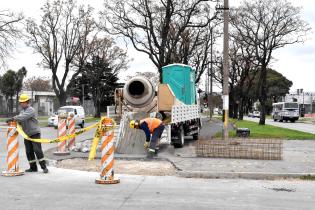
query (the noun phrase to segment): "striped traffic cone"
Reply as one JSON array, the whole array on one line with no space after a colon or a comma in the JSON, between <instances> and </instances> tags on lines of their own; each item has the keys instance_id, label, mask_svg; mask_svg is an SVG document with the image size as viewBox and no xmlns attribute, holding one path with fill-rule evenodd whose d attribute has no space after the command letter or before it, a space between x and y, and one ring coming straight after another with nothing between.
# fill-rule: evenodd
<instances>
[{"instance_id":1,"label":"striped traffic cone","mask_svg":"<svg viewBox=\"0 0 315 210\"><path fill-rule=\"evenodd\" d=\"M67 125L66 123L67 119L67 115L65 114L60 114L58 117L58 137L64 136L67 135ZM66 146L67 141L61 141L63 142L59 142L57 146L57 151L53 154L59 156L70 155L70 153L67 147Z\"/></svg>"},{"instance_id":2,"label":"striped traffic cone","mask_svg":"<svg viewBox=\"0 0 315 210\"><path fill-rule=\"evenodd\" d=\"M7 164L7 170L2 172L2 176L17 176L24 175L24 172L20 171L19 166L19 150L18 133L16 130L16 126L17 126L16 122L12 122L14 121L10 122L9 127L7 133L7 156L6 160Z\"/></svg>"},{"instance_id":3,"label":"striped traffic cone","mask_svg":"<svg viewBox=\"0 0 315 210\"><path fill-rule=\"evenodd\" d=\"M68 119L68 134L72 134L75 133L75 119L73 114L72 113ZM68 148L70 151L73 150L74 146L75 148L75 136L74 138L69 140L68 144Z\"/></svg>"},{"instance_id":4,"label":"striped traffic cone","mask_svg":"<svg viewBox=\"0 0 315 210\"><path fill-rule=\"evenodd\" d=\"M103 127L102 136L101 155L102 153L101 162L101 171L100 178L96 179L94 183L101 184L116 184L120 182L120 180L114 178L114 172L113 168L114 164L114 154L115 146L113 140L114 134L114 130L109 131L105 131L110 127L114 127L113 122L110 118L105 118L102 123L102 129Z\"/></svg>"}]
</instances>

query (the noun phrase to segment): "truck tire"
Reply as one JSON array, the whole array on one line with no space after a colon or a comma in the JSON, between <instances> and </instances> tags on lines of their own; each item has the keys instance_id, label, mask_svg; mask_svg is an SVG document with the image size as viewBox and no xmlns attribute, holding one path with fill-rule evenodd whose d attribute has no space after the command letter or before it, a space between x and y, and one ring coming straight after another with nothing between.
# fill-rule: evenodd
<instances>
[{"instance_id":1,"label":"truck tire","mask_svg":"<svg viewBox=\"0 0 315 210\"><path fill-rule=\"evenodd\" d=\"M193 140L198 140L199 138L200 131L200 127L198 127L198 133L197 133L193 135Z\"/></svg>"},{"instance_id":2,"label":"truck tire","mask_svg":"<svg viewBox=\"0 0 315 210\"><path fill-rule=\"evenodd\" d=\"M197 122L198 126L197 130L198 128L198 132L195 134L193 134L193 140L198 140L199 139L200 131L200 130L202 126L201 122L198 118Z\"/></svg>"},{"instance_id":3,"label":"truck tire","mask_svg":"<svg viewBox=\"0 0 315 210\"><path fill-rule=\"evenodd\" d=\"M185 138L184 131L182 124L179 128L177 133L178 139L175 139L177 140L173 142L173 146L176 148L182 148L184 145L184 136Z\"/></svg>"}]
</instances>

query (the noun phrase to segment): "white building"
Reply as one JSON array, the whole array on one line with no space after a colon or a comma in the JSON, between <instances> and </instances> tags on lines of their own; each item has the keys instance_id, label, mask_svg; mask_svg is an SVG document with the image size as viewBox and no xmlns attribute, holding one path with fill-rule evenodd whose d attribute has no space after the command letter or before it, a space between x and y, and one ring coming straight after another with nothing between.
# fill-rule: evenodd
<instances>
[{"instance_id":1,"label":"white building","mask_svg":"<svg viewBox=\"0 0 315 210\"><path fill-rule=\"evenodd\" d=\"M53 92L33 91L21 91L20 95L21 94L27 94L31 99L32 106L34 107L38 114L38 115L45 116L51 115L53 113L55 106L54 104L56 96L54 92ZM0 114L6 114L7 112L7 104L4 96L0 94ZM16 108L15 110L16 98L15 96L13 99L13 112L17 114Z\"/></svg>"},{"instance_id":2,"label":"white building","mask_svg":"<svg viewBox=\"0 0 315 210\"><path fill-rule=\"evenodd\" d=\"M315 112L315 108L314 104L315 98L315 92L299 92L301 93L294 92L296 93L292 93L288 94L285 96L283 101L288 102L297 102L300 104L300 108L304 107L305 109L305 114L310 114Z\"/></svg>"}]
</instances>

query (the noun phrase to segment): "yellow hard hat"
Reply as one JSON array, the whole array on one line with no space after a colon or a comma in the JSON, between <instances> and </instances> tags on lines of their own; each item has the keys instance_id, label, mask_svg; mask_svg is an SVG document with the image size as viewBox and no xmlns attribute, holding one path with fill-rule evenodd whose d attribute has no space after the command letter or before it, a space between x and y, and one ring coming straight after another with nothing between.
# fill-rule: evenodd
<instances>
[{"instance_id":1,"label":"yellow hard hat","mask_svg":"<svg viewBox=\"0 0 315 210\"><path fill-rule=\"evenodd\" d=\"M130 123L130 128L132 128L132 129L137 127L139 125L139 121L137 120L131 120Z\"/></svg>"},{"instance_id":2,"label":"yellow hard hat","mask_svg":"<svg viewBox=\"0 0 315 210\"><path fill-rule=\"evenodd\" d=\"M131 120L130 123L130 128L132 128L132 130L135 126L135 120Z\"/></svg>"},{"instance_id":3,"label":"yellow hard hat","mask_svg":"<svg viewBox=\"0 0 315 210\"><path fill-rule=\"evenodd\" d=\"M19 98L19 102L22 103L30 100L29 96L25 94L21 94Z\"/></svg>"}]
</instances>

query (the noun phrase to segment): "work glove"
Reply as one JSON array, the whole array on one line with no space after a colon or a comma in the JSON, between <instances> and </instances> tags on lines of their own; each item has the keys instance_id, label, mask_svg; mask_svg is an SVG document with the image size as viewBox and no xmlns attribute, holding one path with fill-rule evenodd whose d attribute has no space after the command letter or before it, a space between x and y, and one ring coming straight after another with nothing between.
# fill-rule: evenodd
<instances>
[{"instance_id":1,"label":"work glove","mask_svg":"<svg viewBox=\"0 0 315 210\"><path fill-rule=\"evenodd\" d=\"M151 142L146 142L144 143L144 147L146 150L149 146L149 143Z\"/></svg>"}]
</instances>

